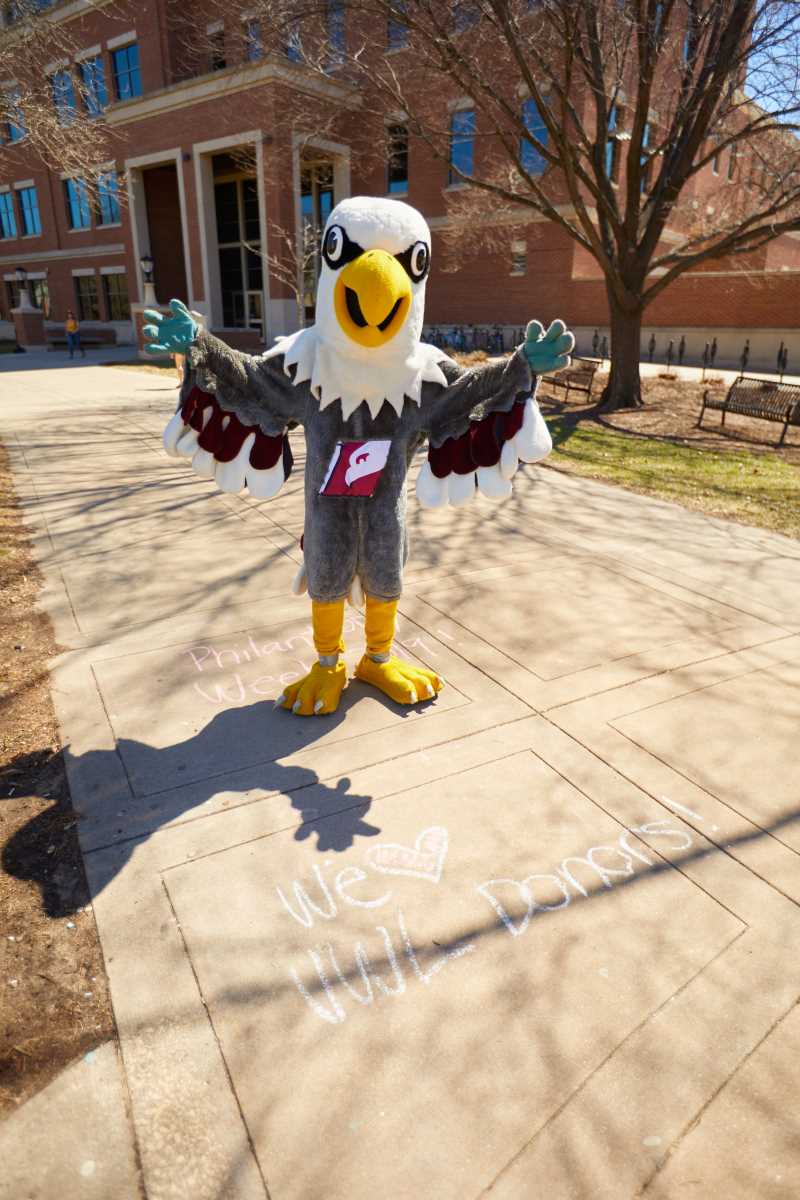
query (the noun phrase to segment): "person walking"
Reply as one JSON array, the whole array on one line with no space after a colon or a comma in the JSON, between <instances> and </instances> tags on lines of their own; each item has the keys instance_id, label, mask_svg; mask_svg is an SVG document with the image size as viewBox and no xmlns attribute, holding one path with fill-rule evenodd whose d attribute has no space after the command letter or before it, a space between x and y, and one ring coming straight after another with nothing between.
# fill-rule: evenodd
<instances>
[{"instance_id":1,"label":"person walking","mask_svg":"<svg viewBox=\"0 0 800 1200\"><path fill-rule=\"evenodd\" d=\"M82 348L80 340L79 323L72 310L68 310L65 323L65 329L70 360L74 357L75 350L80 350L82 357L85 357L85 350Z\"/></svg>"}]
</instances>

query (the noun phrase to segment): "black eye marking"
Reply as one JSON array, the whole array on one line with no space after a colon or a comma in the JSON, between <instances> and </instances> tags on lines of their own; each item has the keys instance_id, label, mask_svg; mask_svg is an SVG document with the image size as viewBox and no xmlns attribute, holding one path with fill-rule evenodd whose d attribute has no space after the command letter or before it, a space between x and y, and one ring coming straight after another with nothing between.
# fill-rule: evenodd
<instances>
[{"instance_id":1,"label":"black eye marking","mask_svg":"<svg viewBox=\"0 0 800 1200\"><path fill-rule=\"evenodd\" d=\"M364 251L358 244L350 239L345 231L341 226L333 225L325 233L322 250L323 256L328 266L334 270L338 270L361 255Z\"/></svg>"},{"instance_id":2,"label":"black eye marking","mask_svg":"<svg viewBox=\"0 0 800 1200\"><path fill-rule=\"evenodd\" d=\"M430 266L430 251L425 242L418 241L402 253L395 256L411 279L415 282L420 282L428 273Z\"/></svg>"}]
</instances>

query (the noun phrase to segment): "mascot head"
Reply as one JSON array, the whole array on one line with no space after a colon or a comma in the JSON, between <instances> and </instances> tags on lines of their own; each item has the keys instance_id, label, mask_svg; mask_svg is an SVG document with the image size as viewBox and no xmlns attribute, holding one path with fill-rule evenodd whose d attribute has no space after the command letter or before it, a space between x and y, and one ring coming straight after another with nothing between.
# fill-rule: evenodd
<instances>
[{"instance_id":1,"label":"mascot head","mask_svg":"<svg viewBox=\"0 0 800 1200\"><path fill-rule=\"evenodd\" d=\"M424 315L425 284L431 262L431 235L422 214L402 202L383 198L353 197L339 203L328 218L322 240L322 265L317 294L316 325L320 338L344 355L364 361L395 362L406 358L420 339Z\"/></svg>"},{"instance_id":2,"label":"mascot head","mask_svg":"<svg viewBox=\"0 0 800 1200\"><path fill-rule=\"evenodd\" d=\"M295 384L308 380L323 409L340 399L345 418L366 401L374 418L387 401L399 415L407 399L419 404L422 382L447 383L438 363L447 356L420 342L424 317L425 287L431 259L431 236L427 223L419 212L401 201L374 197L354 197L341 201L330 214L323 232L315 325L283 340L269 353L284 353L286 370L293 369Z\"/></svg>"}]
</instances>

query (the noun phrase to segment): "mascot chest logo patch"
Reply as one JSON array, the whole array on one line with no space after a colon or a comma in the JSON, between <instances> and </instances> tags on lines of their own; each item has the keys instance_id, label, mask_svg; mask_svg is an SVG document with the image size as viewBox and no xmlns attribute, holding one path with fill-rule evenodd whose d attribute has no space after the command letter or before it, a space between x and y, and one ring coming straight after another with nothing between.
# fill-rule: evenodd
<instances>
[{"instance_id":1,"label":"mascot chest logo patch","mask_svg":"<svg viewBox=\"0 0 800 1200\"><path fill-rule=\"evenodd\" d=\"M352 496L371 497L374 492L387 461L392 440L368 440L364 441L341 441L337 443L320 490L320 495L333 496Z\"/></svg>"}]
</instances>

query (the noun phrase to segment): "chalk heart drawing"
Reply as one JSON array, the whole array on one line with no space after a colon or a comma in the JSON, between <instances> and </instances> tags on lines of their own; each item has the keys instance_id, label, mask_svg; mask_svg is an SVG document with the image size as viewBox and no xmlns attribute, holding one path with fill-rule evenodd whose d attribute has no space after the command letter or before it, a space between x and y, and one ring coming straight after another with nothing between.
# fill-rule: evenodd
<instances>
[{"instance_id":1,"label":"chalk heart drawing","mask_svg":"<svg viewBox=\"0 0 800 1200\"><path fill-rule=\"evenodd\" d=\"M424 829L418 836L413 848L393 843L383 843L371 847L367 854L367 862L370 867L382 874L412 876L438 883L441 879L444 864L448 849L448 830L438 825Z\"/></svg>"}]
</instances>

